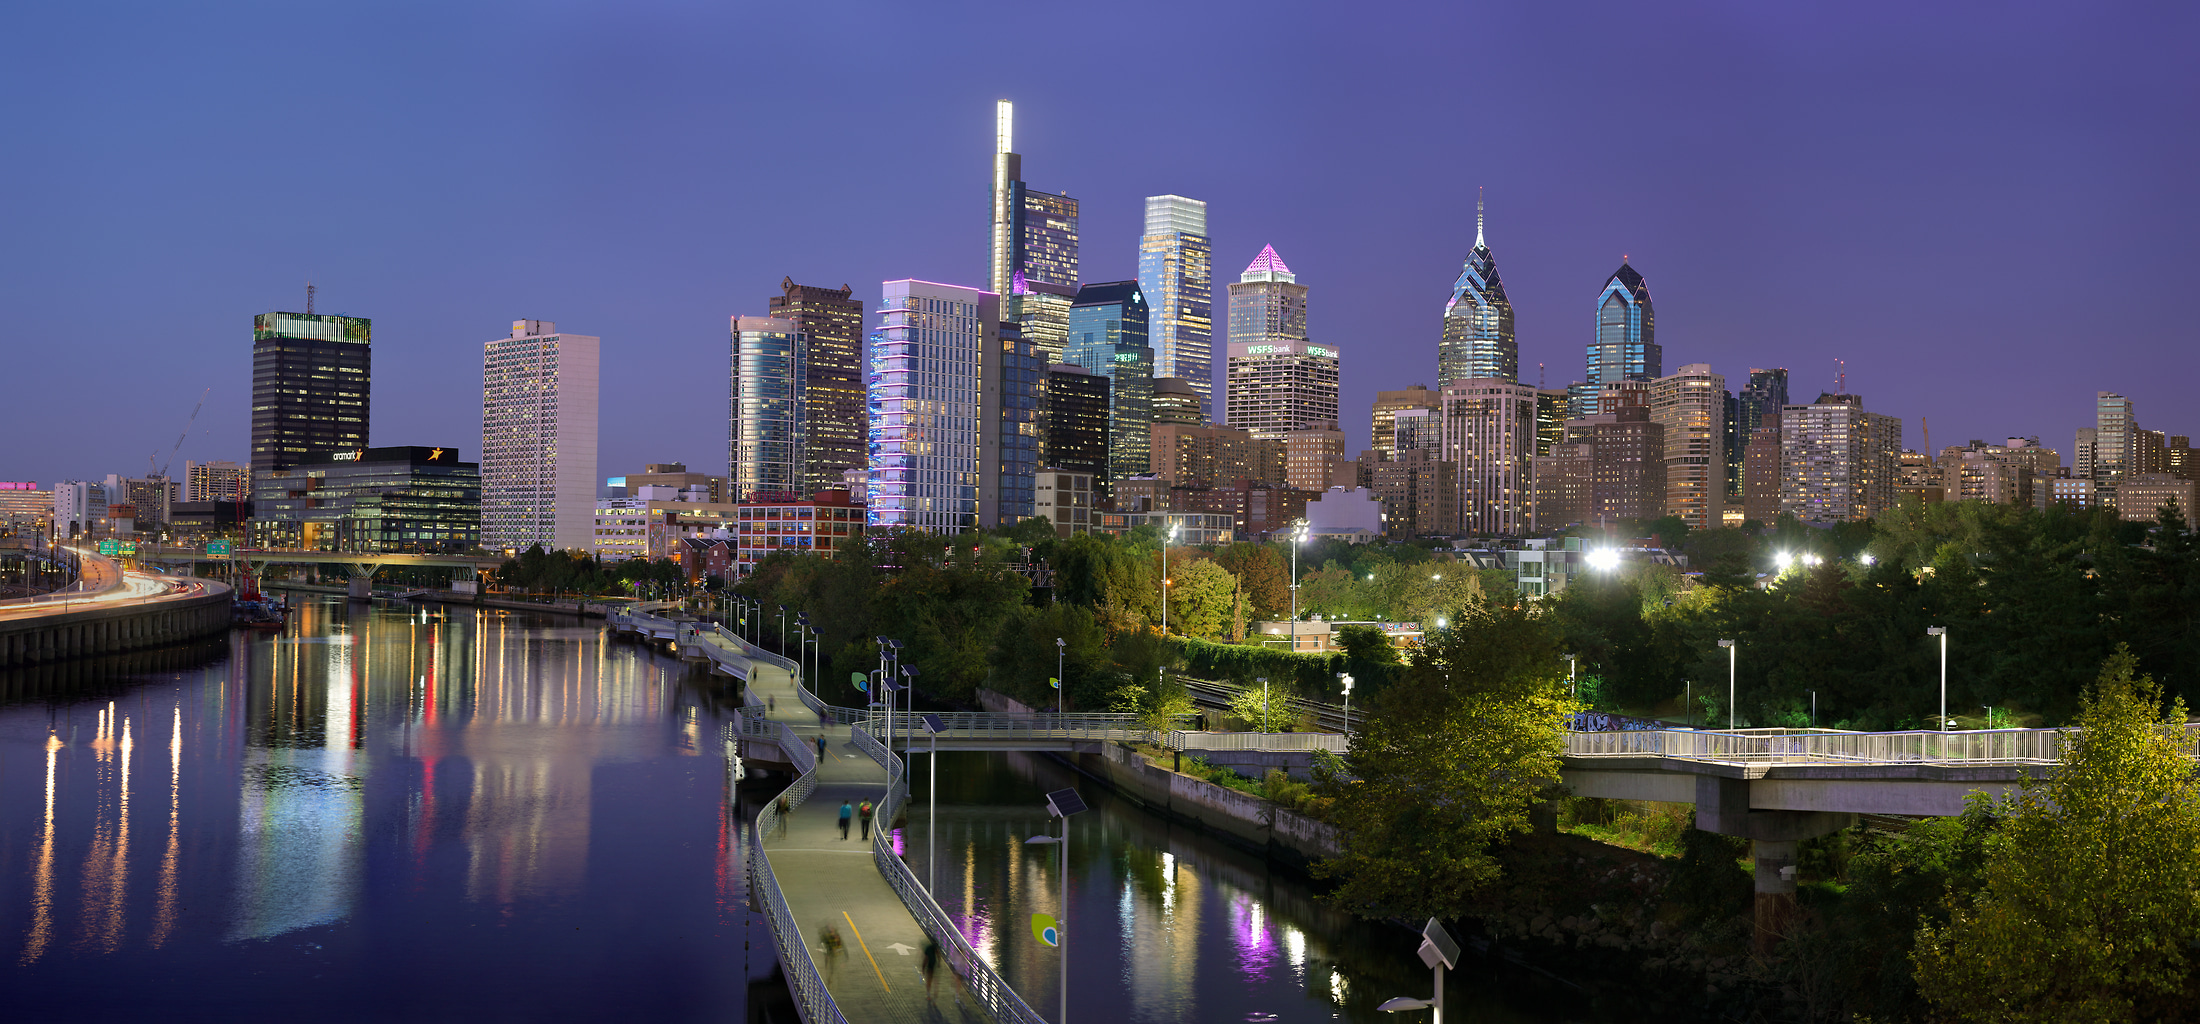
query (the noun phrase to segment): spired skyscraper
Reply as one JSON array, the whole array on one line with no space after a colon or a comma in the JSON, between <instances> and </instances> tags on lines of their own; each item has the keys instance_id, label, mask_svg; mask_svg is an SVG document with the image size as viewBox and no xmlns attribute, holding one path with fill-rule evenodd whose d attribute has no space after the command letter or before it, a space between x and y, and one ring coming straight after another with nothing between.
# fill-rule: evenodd
<instances>
[{"instance_id":1,"label":"spired skyscraper","mask_svg":"<svg viewBox=\"0 0 2200 1024\"><path fill-rule=\"evenodd\" d=\"M1137 279L1148 303L1150 315L1150 343L1155 353L1155 377L1187 380L1199 397L1201 423L1212 422L1212 292L1211 243L1207 233L1206 202L1173 195L1147 197Z\"/></svg>"},{"instance_id":2,"label":"spired skyscraper","mask_svg":"<svg viewBox=\"0 0 2200 1024\"><path fill-rule=\"evenodd\" d=\"M1289 434L1317 424L1333 424L1338 421L1339 352L1333 347L1309 343L1307 328L1308 286L1299 283L1271 246L1266 246L1235 283L1229 284L1229 330L1224 404L1228 426L1249 431L1255 439L1281 441Z\"/></svg>"},{"instance_id":3,"label":"spired skyscraper","mask_svg":"<svg viewBox=\"0 0 2200 1024\"><path fill-rule=\"evenodd\" d=\"M1653 303L1645 281L1623 258L1623 265L1607 279L1598 299L1596 340L1586 347L1586 382L1570 389L1571 418L1598 414L1598 394L1622 381L1646 382L1662 376L1662 350L1655 340Z\"/></svg>"},{"instance_id":4,"label":"spired skyscraper","mask_svg":"<svg viewBox=\"0 0 2200 1024\"><path fill-rule=\"evenodd\" d=\"M1518 382L1518 349L1514 333L1513 313L1484 235L1483 205L1477 200L1477 236L1445 308L1438 371L1438 390L1453 383L1470 379L1495 379Z\"/></svg>"},{"instance_id":5,"label":"spired skyscraper","mask_svg":"<svg viewBox=\"0 0 2200 1024\"><path fill-rule=\"evenodd\" d=\"M1008 100L997 101L990 234L990 288L1002 301L1001 319L1022 324L1026 338L1046 366L1059 362L1070 307L1079 285L1079 204L1075 198L1032 190L1021 179L1021 156L1013 150L1013 104Z\"/></svg>"}]
</instances>

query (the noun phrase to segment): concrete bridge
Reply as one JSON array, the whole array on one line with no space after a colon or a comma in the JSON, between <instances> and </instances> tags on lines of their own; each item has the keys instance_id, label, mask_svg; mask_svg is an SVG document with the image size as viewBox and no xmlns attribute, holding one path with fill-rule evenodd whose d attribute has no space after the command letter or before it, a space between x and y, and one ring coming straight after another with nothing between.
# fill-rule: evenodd
<instances>
[{"instance_id":1,"label":"concrete bridge","mask_svg":"<svg viewBox=\"0 0 2200 1024\"><path fill-rule=\"evenodd\" d=\"M0 602L0 669L165 646L227 631L233 613L230 587L213 581L125 571L112 560L79 550L80 579L57 593Z\"/></svg>"},{"instance_id":2,"label":"concrete bridge","mask_svg":"<svg viewBox=\"0 0 2200 1024\"><path fill-rule=\"evenodd\" d=\"M134 556L142 562L176 565L245 563L256 572L268 565L338 566L347 571L351 597L364 598L371 596L372 581L382 568L396 566L452 568L455 580L474 580L481 572L499 569L505 560L500 556L447 553L350 552L236 548L231 555L208 555L202 546L164 546L140 542Z\"/></svg>"}]
</instances>

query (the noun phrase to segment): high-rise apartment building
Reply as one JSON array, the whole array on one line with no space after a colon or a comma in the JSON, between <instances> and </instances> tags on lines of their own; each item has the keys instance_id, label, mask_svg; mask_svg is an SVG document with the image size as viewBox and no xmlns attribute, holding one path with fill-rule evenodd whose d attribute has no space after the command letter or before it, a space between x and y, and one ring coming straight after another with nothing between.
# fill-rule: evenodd
<instances>
[{"instance_id":1,"label":"high-rise apartment building","mask_svg":"<svg viewBox=\"0 0 2200 1024\"><path fill-rule=\"evenodd\" d=\"M1452 535L1458 531L1457 503L1460 496L1456 465L1438 458L1440 452L1434 449L1402 449L1389 454L1371 449L1362 454L1357 473L1381 503L1385 534L1398 539Z\"/></svg>"},{"instance_id":2,"label":"high-rise apartment building","mask_svg":"<svg viewBox=\"0 0 2200 1024\"><path fill-rule=\"evenodd\" d=\"M1207 398L1192 386L1191 382L1179 378L1157 377L1154 381L1153 415L1155 424L1203 425L1209 421L1203 407Z\"/></svg>"},{"instance_id":3,"label":"high-rise apartment building","mask_svg":"<svg viewBox=\"0 0 2200 1024\"><path fill-rule=\"evenodd\" d=\"M1600 391L1622 381L1647 381L1662 376L1662 350L1655 340L1653 304L1645 280L1625 261L1606 281L1598 297L1596 338L1587 348L1585 389L1577 395L1574 419L1599 412Z\"/></svg>"},{"instance_id":4,"label":"high-rise apartment building","mask_svg":"<svg viewBox=\"0 0 2200 1024\"><path fill-rule=\"evenodd\" d=\"M1417 383L1402 390L1378 391L1372 407L1371 424L1371 448L1386 458L1398 450L1397 433L1397 419L1400 413L1425 413L1441 409L1440 393Z\"/></svg>"},{"instance_id":5,"label":"high-rise apartment building","mask_svg":"<svg viewBox=\"0 0 2200 1024\"><path fill-rule=\"evenodd\" d=\"M1725 378L1703 362L1684 365L1673 374L1656 378L1650 389L1651 416L1663 430L1665 488L1663 514L1680 517L1692 529L1714 529L1722 527L1728 472L1725 444L1727 435Z\"/></svg>"},{"instance_id":6,"label":"high-rise apartment building","mask_svg":"<svg viewBox=\"0 0 2200 1024\"><path fill-rule=\"evenodd\" d=\"M811 339L794 320L775 317L737 316L730 318L730 355L728 484L734 501L790 501L808 498L810 461L807 455Z\"/></svg>"},{"instance_id":7,"label":"high-rise apartment building","mask_svg":"<svg viewBox=\"0 0 2200 1024\"><path fill-rule=\"evenodd\" d=\"M597 484L600 352L599 337L560 333L551 321L515 320L507 337L484 344L483 447L479 467L481 507L479 530L482 546L491 550L523 550L538 543L548 550L592 548Z\"/></svg>"},{"instance_id":8,"label":"high-rise apartment building","mask_svg":"<svg viewBox=\"0 0 2200 1024\"><path fill-rule=\"evenodd\" d=\"M1826 393L1811 404L1791 404L1781 409L1781 507L1804 522L1825 523L1869 519L1895 506L1902 429L1900 419L1864 411L1860 395Z\"/></svg>"},{"instance_id":9,"label":"high-rise apartment building","mask_svg":"<svg viewBox=\"0 0 2200 1024\"><path fill-rule=\"evenodd\" d=\"M254 317L253 376L250 467L256 491L265 496L304 489L274 475L303 461L306 456L364 448L369 440L371 384L371 322L369 318L271 311Z\"/></svg>"},{"instance_id":10,"label":"high-rise apartment building","mask_svg":"<svg viewBox=\"0 0 2200 1024\"><path fill-rule=\"evenodd\" d=\"M1409 408L1396 410L1391 417L1391 427L1386 437L1379 435L1377 439L1389 442L1384 448L1373 449L1381 456L1392 457L1401 452L1419 450L1439 453L1442 447L1441 404L1434 408Z\"/></svg>"},{"instance_id":11,"label":"high-rise apartment building","mask_svg":"<svg viewBox=\"0 0 2200 1024\"><path fill-rule=\"evenodd\" d=\"M1650 520L1664 515L1668 492L1666 428L1653 414L1654 385L1624 381L1620 386L1605 389L1597 398L1601 413L1568 421L1564 440L1534 460L1535 529L1550 530L1576 524L1616 526L1623 520Z\"/></svg>"},{"instance_id":12,"label":"high-rise apartment building","mask_svg":"<svg viewBox=\"0 0 2200 1024\"><path fill-rule=\"evenodd\" d=\"M1780 413L1775 409L1761 414L1756 428L1751 431L1744 461L1742 495L1745 519L1768 526L1776 520L1781 510L1781 446Z\"/></svg>"},{"instance_id":13,"label":"high-rise apartment building","mask_svg":"<svg viewBox=\"0 0 2200 1024\"><path fill-rule=\"evenodd\" d=\"M1120 480L1146 472L1150 464L1154 352L1148 341L1149 306L1137 281L1122 281L1084 285L1070 310L1068 336L1060 360L1108 377L1110 382L1109 480Z\"/></svg>"},{"instance_id":14,"label":"high-rise apartment building","mask_svg":"<svg viewBox=\"0 0 2200 1024\"><path fill-rule=\"evenodd\" d=\"M1965 445L1944 447L1937 461L1938 478L1945 500L1985 502L2021 506L2036 506L2035 490L2056 476L2060 466L2059 453L2039 445L2036 438L2010 438L1998 445L1975 439Z\"/></svg>"},{"instance_id":15,"label":"high-rise apartment building","mask_svg":"<svg viewBox=\"0 0 2200 1024\"><path fill-rule=\"evenodd\" d=\"M1138 281L1149 303L1150 342L1156 353L1155 376L1182 379L1198 394L1200 422L1212 422L1213 340L1211 243L1207 233L1206 202L1173 195L1147 197L1138 266Z\"/></svg>"},{"instance_id":16,"label":"high-rise apartment building","mask_svg":"<svg viewBox=\"0 0 2200 1024\"><path fill-rule=\"evenodd\" d=\"M1728 452L1730 491L1739 494L1743 491L1742 478L1746 450L1767 413L1775 414L1788 403L1788 371L1784 368L1749 368L1746 385L1735 393L1734 412L1729 424L1730 442Z\"/></svg>"},{"instance_id":17,"label":"high-rise apartment building","mask_svg":"<svg viewBox=\"0 0 2200 1024\"><path fill-rule=\"evenodd\" d=\"M1514 333L1513 313L1485 238L1482 202L1477 200L1477 235L1445 307L1437 373L1438 387L1470 379L1518 380L1518 348Z\"/></svg>"},{"instance_id":18,"label":"high-rise apartment building","mask_svg":"<svg viewBox=\"0 0 2200 1024\"><path fill-rule=\"evenodd\" d=\"M1297 490L1323 492L1332 486L1357 486L1356 473L1346 472L1342 480L1338 475L1347 468L1345 435L1331 423L1323 423L1290 433L1285 436L1286 486Z\"/></svg>"},{"instance_id":19,"label":"high-rise apartment building","mask_svg":"<svg viewBox=\"0 0 2200 1024\"><path fill-rule=\"evenodd\" d=\"M1236 282L1229 285L1228 356L1224 399L1225 421L1263 438L1280 440L1282 435L1313 421L1336 421L1335 349L1307 344L1307 286L1301 284L1269 245L1264 248ZM1321 362L1327 362L1326 383ZM1315 411L1307 406L1326 408L1326 412Z\"/></svg>"},{"instance_id":20,"label":"high-rise apartment building","mask_svg":"<svg viewBox=\"0 0 2200 1024\"><path fill-rule=\"evenodd\" d=\"M1037 358L1030 343L1000 321L1000 296L978 289L912 280L884 282L879 325L871 336L868 513L870 526L957 533L1031 514L1038 430L1035 405Z\"/></svg>"},{"instance_id":21,"label":"high-rise apartment building","mask_svg":"<svg viewBox=\"0 0 2200 1024\"><path fill-rule=\"evenodd\" d=\"M1049 369L1046 392L1049 406L1042 447L1047 454L1046 469L1082 474L1097 482L1096 487L1104 496L1109 472L1111 395L1110 377L1073 364L1059 364Z\"/></svg>"},{"instance_id":22,"label":"high-rise apartment building","mask_svg":"<svg viewBox=\"0 0 2200 1024\"><path fill-rule=\"evenodd\" d=\"M782 280L782 294L769 299L768 316L793 322L807 340L804 389L803 480L799 490L808 494L842 486L844 472L867 464L865 390L861 362L861 342L864 325L863 302L852 298L852 288L845 284L837 289L795 284L790 277Z\"/></svg>"},{"instance_id":23,"label":"high-rise apartment building","mask_svg":"<svg viewBox=\"0 0 2200 1024\"><path fill-rule=\"evenodd\" d=\"M251 478L249 468L230 461L197 462L186 461L181 501L189 503L216 501L243 502L251 500Z\"/></svg>"},{"instance_id":24,"label":"high-rise apartment building","mask_svg":"<svg viewBox=\"0 0 2200 1024\"><path fill-rule=\"evenodd\" d=\"M109 506L104 486L99 482L63 481L53 484L53 521L54 537L63 539L105 533Z\"/></svg>"},{"instance_id":25,"label":"high-rise apartment building","mask_svg":"<svg viewBox=\"0 0 2200 1024\"><path fill-rule=\"evenodd\" d=\"M1518 535L1529 529L1533 496L1532 463L1536 448L1536 388L1494 378L1457 381L1442 389L1441 459L1455 464L1460 493L1458 508L1461 532L1476 535Z\"/></svg>"},{"instance_id":26,"label":"high-rise apartment building","mask_svg":"<svg viewBox=\"0 0 2200 1024\"><path fill-rule=\"evenodd\" d=\"M2122 476L2130 470L2138 429L2133 402L2124 396L2105 391L2097 393L2092 465L2092 478L2105 487L2114 487Z\"/></svg>"},{"instance_id":27,"label":"high-rise apartment building","mask_svg":"<svg viewBox=\"0 0 2200 1024\"><path fill-rule=\"evenodd\" d=\"M1226 426L1158 423L1153 427L1150 472L1159 481L1170 488L1209 488L1229 485L1239 480L1259 478L1253 467L1252 439L1246 431Z\"/></svg>"}]
</instances>

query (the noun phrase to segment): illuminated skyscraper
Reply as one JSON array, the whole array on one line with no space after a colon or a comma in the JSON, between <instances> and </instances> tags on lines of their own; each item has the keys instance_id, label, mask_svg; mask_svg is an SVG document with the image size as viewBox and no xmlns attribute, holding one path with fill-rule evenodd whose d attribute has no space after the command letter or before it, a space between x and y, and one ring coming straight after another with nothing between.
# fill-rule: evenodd
<instances>
[{"instance_id":1,"label":"illuminated skyscraper","mask_svg":"<svg viewBox=\"0 0 2200 1024\"><path fill-rule=\"evenodd\" d=\"M1753 440L1765 415L1778 413L1788 402L1788 371L1784 368L1763 369L1750 367L1747 385L1736 393L1733 416L1729 425L1730 446L1728 452L1730 492L1741 493L1742 470L1747 447Z\"/></svg>"},{"instance_id":2,"label":"illuminated skyscraper","mask_svg":"<svg viewBox=\"0 0 2200 1024\"><path fill-rule=\"evenodd\" d=\"M1643 277L1624 261L1621 267L1607 280L1598 299L1596 340L1587 347L1587 376L1582 389L1575 394L1573 418L1596 414L1599 393L1621 381L1650 381L1662 375L1662 351L1655 341L1653 303Z\"/></svg>"},{"instance_id":3,"label":"illuminated skyscraper","mask_svg":"<svg viewBox=\"0 0 2200 1024\"><path fill-rule=\"evenodd\" d=\"M1725 452L1727 431L1725 378L1703 362L1683 366L1674 374L1657 378L1650 387L1651 419L1661 426L1665 485L1662 514L1679 516L1694 530L1721 528L1727 488L1728 465Z\"/></svg>"},{"instance_id":4,"label":"illuminated skyscraper","mask_svg":"<svg viewBox=\"0 0 2200 1024\"><path fill-rule=\"evenodd\" d=\"M305 488L279 476L311 455L364 448L369 442L371 375L371 322L370 318L271 311L254 317L250 469L256 498Z\"/></svg>"},{"instance_id":5,"label":"illuminated skyscraper","mask_svg":"<svg viewBox=\"0 0 2200 1024\"><path fill-rule=\"evenodd\" d=\"M1031 513L1038 432L1033 395L1039 367L1031 347L1014 328L999 321L999 296L977 289L912 280L884 282L879 324L872 336L868 379L869 429L868 520L870 526L956 534L975 527L1011 523Z\"/></svg>"},{"instance_id":6,"label":"illuminated skyscraper","mask_svg":"<svg viewBox=\"0 0 2200 1024\"><path fill-rule=\"evenodd\" d=\"M1188 381L1200 398L1201 423L1212 421L1212 285L1211 252L1204 202L1173 195L1147 197L1144 230L1141 240L1138 276L1150 308L1150 340L1156 354L1156 376Z\"/></svg>"},{"instance_id":7,"label":"illuminated skyscraper","mask_svg":"<svg viewBox=\"0 0 2200 1024\"><path fill-rule=\"evenodd\" d=\"M1001 99L996 107L996 147L992 188L990 288L1003 301L1002 319L1025 324L1025 336L1045 366L1059 362L1068 309L1079 283L1079 204L1075 198L1030 189L1021 178L1021 156L1013 150L1013 104Z\"/></svg>"},{"instance_id":8,"label":"illuminated skyscraper","mask_svg":"<svg viewBox=\"0 0 2200 1024\"><path fill-rule=\"evenodd\" d=\"M1111 483L1150 471L1154 349L1148 344L1149 308L1137 281L1086 284L1069 312L1069 330L1062 357L1064 363L1080 366L1110 379L1109 458L1107 478Z\"/></svg>"},{"instance_id":9,"label":"illuminated skyscraper","mask_svg":"<svg viewBox=\"0 0 2200 1024\"><path fill-rule=\"evenodd\" d=\"M1445 308L1437 374L1439 389L1453 382L1472 378L1518 381L1518 349L1514 334L1513 313L1484 235L1482 204L1477 200L1477 236Z\"/></svg>"},{"instance_id":10,"label":"illuminated skyscraper","mask_svg":"<svg viewBox=\"0 0 2200 1024\"><path fill-rule=\"evenodd\" d=\"M1455 381L1442 390L1441 458L1457 466L1460 530L1474 535L1518 535L1528 530L1533 499L1532 463L1537 451L1537 388L1492 378Z\"/></svg>"},{"instance_id":11,"label":"illuminated skyscraper","mask_svg":"<svg viewBox=\"0 0 2200 1024\"><path fill-rule=\"evenodd\" d=\"M1371 449L1387 459L1401 447L1397 441L1397 416L1407 413L1440 409L1441 402L1439 393L1418 383L1408 388L1395 391L1378 391L1372 407L1371 424ZM1418 443L1402 447L1422 447Z\"/></svg>"},{"instance_id":12,"label":"illuminated skyscraper","mask_svg":"<svg viewBox=\"0 0 2200 1024\"><path fill-rule=\"evenodd\" d=\"M1286 434L1318 423L1338 421L1338 352L1334 347L1310 344L1307 335L1307 286L1301 285L1271 247L1265 247L1236 282L1229 285L1229 343L1224 402L1227 424L1250 432L1256 440L1282 441Z\"/></svg>"},{"instance_id":13,"label":"illuminated skyscraper","mask_svg":"<svg viewBox=\"0 0 2200 1024\"><path fill-rule=\"evenodd\" d=\"M732 498L736 502L798 500L807 497L809 478L805 443L809 430L812 339L791 318L738 316L730 319L731 367L728 480Z\"/></svg>"},{"instance_id":14,"label":"illuminated skyscraper","mask_svg":"<svg viewBox=\"0 0 2200 1024\"><path fill-rule=\"evenodd\" d=\"M1789 404L1779 411L1781 446L1780 509L1807 523L1828 523L1869 519L1895 506L1901 447L1901 422L1897 418L1865 412L1859 395L1822 393L1813 404Z\"/></svg>"},{"instance_id":15,"label":"illuminated skyscraper","mask_svg":"<svg viewBox=\"0 0 2200 1024\"><path fill-rule=\"evenodd\" d=\"M805 467L799 489L805 498L819 490L842 487L844 471L866 465L866 415L861 357L864 308L846 284L837 289L800 285L785 277L782 283L783 294L769 298L769 316L792 321L807 340L802 444Z\"/></svg>"},{"instance_id":16,"label":"illuminated skyscraper","mask_svg":"<svg viewBox=\"0 0 2200 1024\"><path fill-rule=\"evenodd\" d=\"M597 488L598 409L600 338L558 333L553 321L513 320L509 337L486 342L484 356L483 445L479 470L481 481L481 541L484 548L522 550L539 543L547 550L592 549Z\"/></svg>"}]
</instances>

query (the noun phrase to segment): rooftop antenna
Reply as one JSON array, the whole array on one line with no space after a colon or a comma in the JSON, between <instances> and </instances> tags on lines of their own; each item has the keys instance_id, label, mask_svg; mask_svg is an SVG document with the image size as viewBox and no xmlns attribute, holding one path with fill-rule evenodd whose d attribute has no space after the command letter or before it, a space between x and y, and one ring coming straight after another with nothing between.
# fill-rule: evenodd
<instances>
[{"instance_id":1,"label":"rooftop antenna","mask_svg":"<svg viewBox=\"0 0 2200 1024\"><path fill-rule=\"evenodd\" d=\"M1485 247L1484 232L1484 213L1485 205L1483 195L1483 187L1478 186L1477 210L1477 238L1475 243L1477 248Z\"/></svg>"},{"instance_id":2,"label":"rooftop antenna","mask_svg":"<svg viewBox=\"0 0 2200 1024\"><path fill-rule=\"evenodd\" d=\"M1836 358L1837 370L1837 394L1846 395L1845 375L1845 359Z\"/></svg>"},{"instance_id":3,"label":"rooftop antenna","mask_svg":"<svg viewBox=\"0 0 2200 1024\"><path fill-rule=\"evenodd\" d=\"M1544 389L1545 385L1545 364L1539 361L1538 366L1538 390Z\"/></svg>"},{"instance_id":4,"label":"rooftop antenna","mask_svg":"<svg viewBox=\"0 0 2200 1024\"><path fill-rule=\"evenodd\" d=\"M309 280L306 289L306 315L313 315L315 308L315 293L316 289L314 283Z\"/></svg>"}]
</instances>

